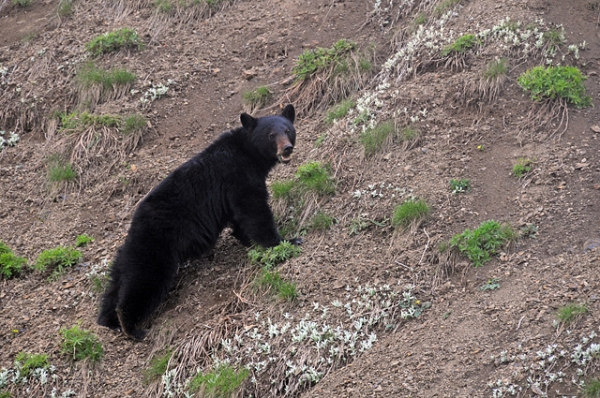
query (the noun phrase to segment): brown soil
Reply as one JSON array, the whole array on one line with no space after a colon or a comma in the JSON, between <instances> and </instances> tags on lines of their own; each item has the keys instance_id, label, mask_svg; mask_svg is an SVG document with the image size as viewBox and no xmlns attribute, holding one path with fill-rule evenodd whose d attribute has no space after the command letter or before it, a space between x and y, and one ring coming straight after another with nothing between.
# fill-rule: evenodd
<instances>
[{"instance_id":1,"label":"brown soil","mask_svg":"<svg viewBox=\"0 0 600 398\"><path fill-rule=\"evenodd\" d=\"M323 122L327 109L302 108L297 124L298 139L293 163L275 168L270 182L292 177L299 165L311 160L329 161L337 181L336 194L309 203L337 220L326 232L306 232L301 255L279 266L280 275L297 284L299 299L290 303L271 299L248 284L259 268L249 263L245 249L225 232L212 258L200 259L182 270L176 286L156 316L147 340L138 344L94 323L99 299L89 275L92 270L104 271L124 237L137 202L173 169L206 146L222 132L239 124L244 92L268 84L275 98L256 114L272 114L289 101L296 59L304 50L329 46L345 37L373 54L373 72L367 85L351 95L355 99L377 88L386 74L384 62L410 39L418 13L428 15L427 27L434 26L436 1L388 2L344 0L275 2L267 0L222 2L223 7L196 11L176 7L168 14L160 13L153 1L75 1L72 15L57 17L57 0L34 0L30 7L17 7L7 0L0 10L0 131L17 131L21 141L0 151L0 239L32 263L43 249L73 245L77 234L88 233L96 240L82 250L84 261L51 283L46 275L27 270L18 278L0 281L0 368L12 369L18 352L47 353L56 375L45 384L0 382L0 391L9 390L14 397L60 396L69 390L82 397L167 396L170 389L159 378L145 385L143 373L156 353L170 347L175 353L169 365L181 386L199 370L213 367L212 357L227 358L221 339L232 339L237 333L248 341L253 329L265 334L269 324L315 318L346 330L363 315L375 314L374 308L349 316L332 302L358 303L367 287L389 285L400 292L409 284L418 300L432 304L417 319L401 320L396 310L390 322L361 327L363 343L371 332L378 336L371 348L335 357L330 365L316 361L320 350L296 343L283 337L271 338L272 354L238 353L240 364L255 364L238 395L271 396L288 395L312 397L411 397L574 396L582 394L577 383L600 377L600 353L581 366L571 360L579 343L585 349L600 341L599 330L600 261L596 247L600 234L600 135L593 130L599 123L600 3L595 0L568 2L553 0L466 0L459 3L447 23L457 36L490 28L506 17L529 24L542 19L546 30L562 24L566 38L553 62L579 66L595 106L581 109L568 107L568 123L538 124L533 103L517 84L517 77L528 68L544 63L540 50L526 56L499 43L483 46L445 68L442 58L422 56L410 74L399 78L391 72L387 87L379 87L378 120L392 119L400 125L412 123L422 134L416 146L388 142L380 153L366 158L350 116L332 125ZM71 111L80 105L75 72L88 57L84 44L97 35L122 27L136 28L146 48L108 54L94 61L104 68L124 67L138 75L130 93L100 101L93 112L119 114L142 113L150 121L139 146L123 150L115 165L109 161L116 153L93 154L89 169L79 167L80 183L51 185L47 177L47 156L65 149L52 112ZM535 238L521 237L483 267L473 268L465 257L440 253L440 244L490 218L521 228L531 223L538 229ZM97 333L106 353L97 364L73 362L60 352L60 329L77 325ZM393 208L410 195L424 199L432 210L427 220L406 230L395 230L388 224ZM485 65L496 57L508 57L509 71L497 97L490 100L475 89ZM570 303L586 303L588 312L569 325L553 324L558 308ZM171 81L167 95L144 106L138 99L154 84ZM287 360L320 370L317 378L301 381L304 370L285 374ZM532 160L532 171L520 180L511 175L512 167L521 156ZM450 194L448 184L452 178L469 178L473 189L467 194ZM359 215L367 222L357 234L349 232ZM501 285L496 291L479 288L495 277ZM576 59L567 47L587 42ZM277 215L287 210L284 203L273 203ZM255 365L263 359L267 365L262 373ZM555 344L550 355L538 354Z\"/></svg>"}]
</instances>

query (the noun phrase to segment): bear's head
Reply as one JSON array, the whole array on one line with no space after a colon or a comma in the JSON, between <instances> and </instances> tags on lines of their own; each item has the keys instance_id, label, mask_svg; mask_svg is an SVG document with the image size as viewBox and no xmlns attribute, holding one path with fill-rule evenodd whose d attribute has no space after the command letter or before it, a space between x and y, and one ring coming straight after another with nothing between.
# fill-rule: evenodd
<instances>
[{"instance_id":1,"label":"bear's head","mask_svg":"<svg viewBox=\"0 0 600 398\"><path fill-rule=\"evenodd\" d=\"M295 119L295 111L293 105L289 104L283 109L282 115L255 118L243 112L240 117L242 125L246 131L256 151L265 159L287 163L291 160L291 156L294 148L296 137L296 132L293 123Z\"/></svg>"}]
</instances>

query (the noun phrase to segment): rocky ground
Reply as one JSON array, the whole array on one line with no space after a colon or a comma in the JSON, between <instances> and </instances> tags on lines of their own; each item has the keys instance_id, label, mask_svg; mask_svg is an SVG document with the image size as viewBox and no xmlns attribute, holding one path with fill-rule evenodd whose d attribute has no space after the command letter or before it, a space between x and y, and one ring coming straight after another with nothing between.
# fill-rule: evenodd
<instances>
[{"instance_id":1,"label":"rocky ground","mask_svg":"<svg viewBox=\"0 0 600 398\"><path fill-rule=\"evenodd\" d=\"M374 1L328 0L190 2L102 1L35 0L25 8L6 1L0 7L0 130L20 136L17 144L0 150L0 240L32 264L43 249L72 245L83 232L96 239L82 250L83 261L52 282L46 274L26 270L17 278L0 280L0 389L13 397L50 396L112 397L185 396L190 378L226 363L249 370L248 378L231 396L382 397L585 397L582 387L600 376L600 302L599 119L600 3L595 0L564 2L553 0ZM100 294L94 283L105 271L124 238L137 202L167 174L228 129L239 125L239 113L272 114L291 101L298 110L298 138L293 162L276 167L268 183L293 177L299 166L313 160L329 164L337 185L334 194L308 198L293 232L305 235L301 254L279 266L280 275L297 285L298 299L288 303L252 288L259 266L250 264L246 250L225 231L212 256L182 268L175 288L154 319L147 339L139 344L94 323ZM577 66L595 106L582 108L535 104L516 81L528 68L544 64ZM439 250L451 237L493 219L527 232L478 269L463 256ZM304 51L330 47L342 38L357 43L355 55L370 66L333 83L324 72L300 83L293 75L299 57ZM89 130L88 141L61 128L57 114L86 108L94 114L141 115L147 120L139 135L123 136L110 129ZM105 351L99 363L74 362L61 353L61 330L77 324L97 335ZM79 84L82 65L91 60L103 69L124 68L138 76L129 86L109 92ZM385 121L419 132L416 140L387 142L373 156L367 156L359 138L363 129ZM144 46L92 57L84 45L99 35L123 27L135 28ZM405 230L393 228L389 220L395 206L412 197L424 199L431 211L426 220ZM19 352L46 353L53 366L47 380L14 378L14 361ZM47 177L53 155L72 159L78 178L71 182L51 183ZM462 56L443 56L444 48L468 32L478 36L477 45ZM173 352L164 376L144 381L144 373L154 358L167 350ZM244 94L263 85L274 93L267 103L255 109L243 101ZM569 324L557 322L557 310L571 303L586 305L587 312ZM506 58L509 71L493 83L481 77L488 64ZM326 122L328 112L345 97L356 101L350 112L333 123ZM310 229L312 215L319 210L336 219L324 232ZM450 179L469 179L472 189L464 195L450 192ZM520 157L531 161L531 171L519 179L511 171ZM273 208L282 223L292 211L283 201L273 200ZM164 95L151 97L161 87L169 87ZM75 157L77 142L87 149Z\"/></svg>"}]
</instances>

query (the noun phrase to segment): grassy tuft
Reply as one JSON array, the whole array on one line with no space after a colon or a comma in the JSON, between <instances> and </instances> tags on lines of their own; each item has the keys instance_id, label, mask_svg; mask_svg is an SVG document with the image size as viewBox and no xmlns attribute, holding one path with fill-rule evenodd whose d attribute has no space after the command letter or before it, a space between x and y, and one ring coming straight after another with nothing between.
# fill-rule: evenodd
<instances>
[{"instance_id":1,"label":"grassy tuft","mask_svg":"<svg viewBox=\"0 0 600 398\"><path fill-rule=\"evenodd\" d=\"M112 32L106 33L91 40L85 45L86 50L93 56L97 56L118 50L122 48L135 48L140 49L144 46L136 31L130 28L123 28Z\"/></svg>"},{"instance_id":2,"label":"grassy tuft","mask_svg":"<svg viewBox=\"0 0 600 398\"><path fill-rule=\"evenodd\" d=\"M465 54L468 50L474 47L479 41L474 34L467 34L460 37L452 44L447 46L442 49L441 54L444 57L451 55L461 54Z\"/></svg>"},{"instance_id":3,"label":"grassy tuft","mask_svg":"<svg viewBox=\"0 0 600 398\"><path fill-rule=\"evenodd\" d=\"M392 217L392 225L397 228L402 227L407 227L414 222L420 221L426 218L431 211L424 200L409 199L395 208Z\"/></svg>"},{"instance_id":4,"label":"grassy tuft","mask_svg":"<svg viewBox=\"0 0 600 398\"><path fill-rule=\"evenodd\" d=\"M83 247L90 243L94 241L94 238L86 234L81 234L76 237L76 241L75 246L78 247Z\"/></svg>"},{"instance_id":5,"label":"grassy tuft","mask_svg":"<svg viewBox=\"0 0 600 398\"><path fill-rule=\"evenodd\" d=\"M31 5L32 4L32 0L12 0L13 5L21 7L27 7Z\"/></svg>"},{"instance_id":6,"label":"grassy tuft","mask_svg":"<svg viewBox=\"0 0 600 398\"><path fill-rule=\"evenodd\" d=\"M74 361L88 359L92 362L97 362L102 356L104 352L101 344L97 336L90 331L84 329L80 329L78 325L76 325L68 329L61 329L60 333L63 340L61 344L61 353L70 357Z\"/></svg>"},{"instance_id":7,"label":"grassy tuft","mask_svg":"<svg viewBox=\"0 0 600 398\"><path fill-rule=\"evenodd\" d=\"M434 10L434 14L439 17L440 16L444 14L450 10L458 4L463 0L445 0L437 4Z\"/></svg>"},{"instance_id":8,"label":"grassy tuft","mask_svg":"<svg viewBox=\"0 0 600 398\"><path fill-rule=\"evenodd\" d=\"M287 241L284 241L277 246L266 249L258 247L249 250L248 255L252 263L257 263L269 267L273 267L293 257L297 257L301 252L301 248Z\"/></svg>"},{"instance_id":9,"label":"grassy tuft","mask_svg":"<svg viewBox=\"0 0 600 398\"><path fill-rule=\"evenodd\" d=\"M49 157L47 162L48 172L48 178L50 182L73 181L78 176L72 165L64 160L58 155L54 155Z\"/></svg>"},{"instance_id":10,"label":"grassy tuft","mask_svg":"<svg viewBox=\"0 0 600 398\"><path fill-rule=\"evenodd\" d=\"M341 102L335 106L327 113L326 120L327 123L332 124L335 120L339 120L346 116L351 109L355 106L355 100L348 99Z\"/></svg>"},{"instance_id":11,"label":"grassy tuft","mask_svg":"<svg viewBox=\"0 0 600 398\"><path fill-rule=\"evenodd\" d=\"M235 393L241 386L244 381L249 377L250 373L248 369L244 368L236 371L231 365L224 364L205 374L199 372L190 382L188 386L189 390L193 393L202 391L202 396L215 397L228 397Z\"/></svg>"},{"instance_id":12,"label":"grassy tuft","mask_svg":"<svg viewBox=\"0 0 600 398\"><path fill-rule=\"evenodd\" d=\"M578 317L588 312L588 307L584 304L576 304L572 303L564 306L558 309L557 314L557 319L564 324L567 325L571 323Z\"/></svg>"},{"instance_id":13,"label":"grassy tuft","mask_svg":"<svg viewBox=\"0 0 600 398\"><path fill-rule=\"evenodd\" d=\"M167 372L170 359L171 359L173 352L172 350L167 348L162 354L155 354L150 362L150 366L144 370L143 375L143 381L146 385L160 378Z\"/></svg>"},{"instance_id":14,"label":"grassy tuft","mask_svg":"<svg viewBox=\"0 0 600 398\"><path fill-rule=\"evenodd\" d=\"M87 62L78 70L77 78L80 85L85 88L88 88L95 85L102 86L103 88L112 90L116 85L127 85L132 83L136 80L136 75L124 69L113 69L109 71L98 68L93 62Z\"/></svg>"},{"instance_id":15,"label":"grassy tuft","mask_svg":"<svg viewBox=\"0 0 600 398\"><path fill-rule=\"evenodd\" d=\"M78 264L82 258L81 252L74 248L70 247L64 247L60 246L53 249L47 249L41 252L33 266L34 269L39 272L44 272L47 270L52 270L52 273L50 277L51 280L55 280L66 271L66 269Z\"/></svg>"},{"instance_id":16,"label":"grassy tuft","mask_svg":"<svg viewBox=\"0 0 600 398\"><path fill-rule=\"evenodd\" d=\"M581 391L583 397L586 398L600 398L600 379L596 378L597 379L592 379L586 382L584 386Z\"/></svg>"},{"instance_id":17,"label":"grassy tuft","mask_svg":"<svg viewBox=\"0 0 600 398\"><path fill-rule=\"evenodd\" d=\"M290 195L296 183L294 180L285 180L281 181L276 181L271 184L271 189L273 193L273 197L277 199L282 198L289 198Z\"/></svg>"},{"instance_id":18,"label":"grassy tuft","mask_svg":"<svg viewBox=\"0 0 600 398\"><path fill-rule=\"evenodd\" d=\"M173 5L167 0L154 0L154 4L155 6L160 12L165 13L169 13L172 9Z\"/></svg>"},{"instance_id":19,"label":"grassy tuft","mask_svg":"<svg viewBox=\"0 0 600 398\"><path fill-rule=\"evenodd\" d=\"M59 17L65 17L70 15L73 14L73 0L60 0L57 7L57 13Z\"/></svg>"},{"instance_id":20,"label":"grassy tuft","mask_svg":"<svg viewBox=\"0 0 600 398\"><path fill-rule=\"evenodd\" d=\"M298 297L296 286L293 282L288 282L284 280L276 270L273 270L268 267L263 267L254 282L257 289L262 290L267 290L275 293L276 296L286 301L292 301Z\"/></svg>"},{"instance_id":21,"label":"grassy tuft","mask_svg":"<svg viewBox=\"0 0 600 398\"><path fill-rule=\"evenodd\" d=\"M296 65L292 71L298 80L304 80L310 77L316 73L330 68L335 67L338 73L342 73L344 68L344 62L347 54L356 49L356 44L345 39L341 39L330 48L323 48L319 47L313 50L308 50L299 55Z\"/></svg>"},{"instance_id":22,"label":"grassy tuft","mask_svg":"<svg viewBox=\"0 0 600 398\"><path fill-rule=\"evenodd\" d=\"M143 131L147 127L148 123L146 118L142 115L138 114L134 114L124 118L121 125L121 129L123 134L127 136L139 132Z\"/></svg>"},{"instance_id":23,"label":"grassy tuft","mask_svg":"<svg viewBox=\"0 0 600 398\"><path fill-rule=\"evenodd\" d=\"M378 152L389 138L393 138L396 134L396 129L393 122L389 121L378 124L378 125L363 132L360 137L360 143L364 146L365 155L368 157L373 155Z\"/></svg>"},{"instance_id":24,"label":"grassy tuft","mask_svg":"<svg viewBox=\"0 0 600 398\"><path fill-rule=\"evenodd\" d=\"M491 80L498 79L498 78L507 74L508 70L508 62L507 58L501 58L490 61L486 66L483 72L484 79Z\"/></svg>"},{"instance_id":25,"label":"grassy tuft","mask_svg":"<svg viewBox=\"0 0 600 398\"><path fill-rule=\"evenodd\" d=\"M117 127L121 125L122 121L121 117L117 115L98 115L90 113L86 111L80 112L75 111L70 113L62 113L59 115L61 124L60 130L68 133L82 130L86 128L94 126Z\"/></svg>"},{"instance_id":26,"label":"grassy tuft","mask_svg":"<svg viewBox=\"0 0 600 398\"><path fill-rule=\"evenodd\" d=\"M243 93L242 95L244 102L254 108L259 108L263 106L270 100L272 96L272 92L269 88L265 86L261 86L254 90Z\"/></svg>"},{"instance_id":27,"label":"grassy tuft","mask_svg":"<svg viewBox=\"0 0 600 398\"><path fill-rule=\"evenodd\" d=\"M329 166L316 161L312 161L298 167L296 177L298 184L303 192L313 192L322 195L331 194L335 192L335 182L331 175Z\"/></svg>"},{"instance_id":28,"label":"grassy tuft","mask_svg":"<svg viewBox=\"0 0 600 398\"><path fill-rule=\"evenodd\" d=\"M466 179L451 179L449 183L451 193L465 193L470 191L471 189L470 180Z\"/></svg>"},{"instance_id":29,"label":"grassy tuft","mask_svg":"<svg viewBox=\"0 0 600 398\"><path fill-rule=\"evenodd\" d=\"M512 174L517 178L521 178L532 170L532 160L525 158L519 158L516 163L513 167L512 170Z\"/></svg>"},{"instance_id":30,"label":"grassy tuft","mask_svg":"<svg viewBox=\"0 0 600 398\"><path fill-rule=\"evenodd\" d=\"M318 231L324 231L329 229L334 224L335 220L333 217L319 210L313 217L311 221L311 229Z\"/></svg>"},{"instance_id":31,"label":"grassy tuft","mask_svg":"<svg viewBox=\"0 0 600 398\"><path fill-rule=\"evenodd\" d=\"M577 67L565 66L550 66L545 68L542 66L537 66L525 72L519 76L518 83L525 91L529 93L532 99L536 101L560 99L572 104L579 108L588 107L592 105L592 98L586 94L586 89L583 82L586 78Z\"/></svg>"},{"instance_id":32,"label":"grassy tuft","mask_svg":"<svg viewBox=\"0 0 600 398\"><path fill-rule=\"evenodd\" d=\"M448 245L449 248L457 250L471 260L475 267L480 267L509 242L517 238L518 234L508 225L492 220L484 222L477 228L472 231L468 229L463 232L452 237Z\"/></svg>"},{"instance_id":33,"label":"grassy tuft","mask_svg":"<svg viewBox=\"0 0 600 398\"><path fill-rule=\"evenodd\" d=\"M15 361L15 367L19 372L21 377L27 377L32 374L33 371L37 369L47 369L51 366L47 354L34 354L23 352L17 354Z\"/></svg>"}]
</instances>

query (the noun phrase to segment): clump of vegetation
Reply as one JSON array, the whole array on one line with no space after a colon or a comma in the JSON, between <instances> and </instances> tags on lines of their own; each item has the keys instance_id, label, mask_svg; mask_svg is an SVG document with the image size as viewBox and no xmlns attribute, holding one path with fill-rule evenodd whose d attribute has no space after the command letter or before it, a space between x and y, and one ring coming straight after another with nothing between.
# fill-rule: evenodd
<instances>
[{"instance_id":1,"label":"clump of vegetation","mask_svg":"<svg viewBox=\"0 0 600 398\"><path fill-rule=\"evenodd\" d=\"M61 130L66 133L71 133L83 130L87 128L96 126L97 127L119 127L122 121L120 116L116 115L98 115L90 113L86 111L82 112L75 111L70 113L59 113Z\"/></svg>"},{"instance_id":2,"label":"clump of vegetation","mask_svg":"<svg viewBox=\"0 0 600 398\"><path fill-rule=\"evenodd\" d=\"M236 370L231 366L227 364L223 364L205 374L199 372L190 382L188 387L191 393L202 392L203 396L214 397L228 397L235 393L240 387L245 380L249 377L250 373L248 369L244 368Z\"/></svg>"},{"instance_id":3,"label":"clump of vegetation","mask_svg":"<svg viewBox=\"0 0 600 398\"><path fill-rule=\"evenodd\" d=\"M70 357L74 361L88 359L92 362L97 362L102 356L104 352L101 344L97 336L90 331L80 328L76 325L68 329L61 329L60 333L63 340L61 344L61 353Z\"/></svg>"},{"instance_id":4,"label":"clump of vegetation","mask_svg":"<svg viewBox=\"0 0 600 398\"><path fill-rule=\"evenodd\" d=\"M160 378L167 372L170 360L174 351L168 348L161 354L154 355L150 362L150 366L143 372L143 376L144 384L149 384L154 381Z\"/></svg>"},{"instance_id":5,"label":"clump of vegetation","mask_svg":"<svg viewBox=\"0 0 600 398\"><path fill-rule=\"evenodd\" d=\"M118 50L122 48L135 48L140 49L144 46L136 31L130 28L123 28L112 32L106 33L91 40L85 45L86 50L93 56L97 56Z\"/></svg>"},{"instance_id":6,"label":"clump of vegetation","mask_svg":"<svg viewBox=\"0 0 600 398\"><path fill-rule=\"evenodd\" d=\"M479 43L479 39L473 34L465 34L457 39L454 43L443 48L440 54L444 57L451 55L456 55L465 54L469 50Z\"/></svg>"},{"instance_id":7,"label":"clump of vegetation","mask_svg":"<svg viewBox=\"0 0 600 398\"><path fill-rule=\"evenodd\" d=\"M397 228L404 228L410 226L412 223L419 222L426 218L431 211L425 201L421 199L409 199L395 208L392 215L392 225Z\"/></svg>"},{"instance_id":8,"label":"clump of vegetation","mask_svg":"<svg viewBox=\"0 0 600 398\"><path fill-rule=\"evenodd\" d=\"M364 148L365 155L368 157L372 156L381 150L385 143L391 143L402 142L406 145L404 149L410 148L418 139L420 135L419 131L413 127L407 126L400 130L398 130L392 121L385 121L372 128L369 128L362 133L359 139Z\"/></svg>"},{"instance_id":9,"label":"clump of vegetation","mask_svg":"<svg viewBox=\"0 0 600 398\"><path fill-rule=\"evenodd\" d=\"M31 373L37 369L47 369L51 366L47 354L34 354L23 352L17 354L14 362L15 368L17 370L21 377L28 377Z\"/></svg>"},{"instance_id":10,"label":"clump of vegetation","mask_svg":"<svg viewBox=\"0 0 600 398\"><path fill-rule=\"evenodd\" d=\"M537 66L521 74L518 79L518 83L525 91L529 93L532 99L536 101L551 100L557 100L565 101L574 105L579 108L587 107L592 105L592 98L586 94L586 90L583 82L586 79L577 67L565 66L548 66L550 67Z\"/></svg>"},{"instance_id":11,"label":"clump of vegetation","mask_svg":"<svg viewBox=\"0 0 600 398\"><path fill-rule=\"evenodd\" d=\"M31 5L32 4L32 0L12 0L13 5L21 7L27 7Z\"/></svg>"},{"instance_id":12,"label":"clump of vegetation","mask_svg":"<svg viewBox=\"0 0 600 398\"><path fill-rule=\"evenodd\" d=\"M73 0L60 0L57 7L57 13L59 17L65 17L72 14L73 12Z\"/></svg>"},{"instance_id":13,"label":"clump of vegetation","mask_svg":"<svg viewBox=\"0 0 600 398\"><path fill-rule=\"evenodd\" d=\"M260 247L256 247L248 251L248 255L252 263L260 264L269 267L273 267L293 257L297 257L301 252L301 248L287 241L284 241L277 246L265 249Z\"/></svg>"},{"instance_id":14,"label":"clump of vegetation","mask_svg":"<svg viewBox=\"0 0 600 398\"><path fill-rule=\"evenodd\" d=\"M138 114L134 114L123 118L121 125L121 129L123 134L127 136L137 133L142 132L147 127L148 123L147 119L142 115Z\"/></svg>"},{"instance_id":15,"label":"clump of vegetation","mask_svg":"<svg viewBox=\"0 0 600 398\"><path fill-rule=\"evenodd\" d=\"M519 158L516 163L513 167L512 170L512 174L517 178L521 178L532 170L532 162L530 159L524 158Z\"/></svg>"},{"instance_id":16,"label":"clump of vegetation","mask_svg":"<svg viewBox=\"0 0 600 398\"><path fill-rule=\"evenodd\" d=\"M584 387L583 387L581 391L584 398L600 398L600 379L596 378L597 379L592 379L586 382Z\"/></svg>"},{"instance_id":17,"label":"clump of vegetation","mask_svg":"<svg viewBox=\"0 0 600 398\"><path fill-rule=\"evenodd\" d=\"M465 193L470 191L471 189L470 180L466 179L451 179L449 183L451 193Z\"/></svg>"},{"instance_id":18,"label":"clump of vegetation","mask_svg":"<svg viewBox=\"0 0 600 398\"><path fill-rule=\"evenodd\" d=\"M263 267L254 282L255 287L260 290L267 290L275 293L276 296L283 300L292 301L296 299L298 295L297 292L296 285L292 282L285 281L280 275L278 271L273 270L269 267Z\"/></svg>"},{"instance_id":19,"label":"clump of vegetation","mask_svg":"<svg viewBox=\"0 0 600 398\"><path fill-rule=\"evenodd\" d=\"M327 114L326 118L326 122L331 124L336 120L341 119L346 116L351 109L355 106L355 100L347 99L342 101L331 109Z\"/></svg>"},{"instance_id":20,"label":"clump of vegetation","mask_svg":"<svg viewBox=\"0 0 600 398\"><path fill-rule=\"evenodd\" d=\"M172 9L173 5L167 0L154 0L154 4L159 11L163 13L169 13Z\"/></svg>"},{"instance_id":21,"label":"clump of vegetation","mask_svg":"<svg viewBox=\"0 0 600 398\"><path fill-rule=\"evenodd\" d=\"M104 70L99 68L92 62L88 62L82 66L78 72L77 77L79 83L82 87L87 88L96 85L101 86L105 89L112 90L119 85L129 85L137 79L136 75L124 69L120 69Z\"/></svg>"},{"instance_id":22,"label":"clump of vegetation","mask_svg":"<svg viewBox=\"0 0 600 398\"><path fill-rule=\"evenodd\" d=\"M23 257L19 257L15 255L12 251L4 242L0 241L0 276L5 279L10 279L17 276L21 273L23 268L27 263L27 259Z\"/></svg>"},{"instance_id":23,"label":"clump of vegetation","mask_svg":"<svg viewBox=\"0 0 600 398\"><path fill-rule=\"evenodd\" d=\"M329 69L333 66L337 68L343 68L343 62L348 53L356 49L356 44L345 39L341 39L330 48L324 48L318 47L313 50L308 50L299 55L296 65L292 71L298 80L304 80L321 71Z\"/></svg>"},{"instance_id":24,"label":"clump of vegetation","mask_svg":"<svg viewBox=\"0 0 600 398\"><path fill-rule=\"evenodd\" d=\"M353 218L350 223L349 231L349 235L357 235L364 230L365 230L372 226L381 227L386 227L389 220L387 218L381 221L376 221L378 220L368 218L363 214L359 214L358 216Z\"/></svg>"},{"instance_id":25,"label":"clump of vegetation","mask_svg":"<svg viewBox=\"0 0 600 398\"><path fill-rule=\"evenodd\" d=\"M311 223L311 229L318 231L323 231L327 230L334 224L335 220L333 217L319 210L312 218Z\"/></svg>"},{"instance_id":26,"label":"clump of vegetation","mask_svg":"<svg viewBox=\"0 0 600 398\"><path fill-rule=\"evenodd\" d=\"M275 182L271 185L274 198L287 198L298 197L311 192L320 195L332 194L335 190L335 181L331 176L330 170L328 165L324 165L316 161L312 161L298 167L295 179Z\"/></svg>"},{"instance_id":27,"label":"clump of vegetation","mask_svg":"<svg viewBox=\"0 0 600 398\"><path fill-rule=\"evenodd\" d=\"M491 278L484 284L480 287L481 292L482 291L491 291L496 290L500 288L500 281L496 278Z\"/></svg>"},{"instance_id":28,"label":"clump of vegetation","mask_svg":"<svg viewBox=\"0 0 600 398\"><path fill-rule=\"evenodd\" d=\"M53 249L47 249L40 253L33 266L34 269L39 272L44 272L51 269L53 271L50 277L51 280L55 280L66 271L66 269L78 264L82 258L82 254L77 249L70 247L64 247L60 246Z\"/></svg>"},{"instance_id":29,"label":"clump of vegetation","mask_svg":"<svg viewBox=\"0 0 600 398\"><path fill-rule=\"evenodd\" d=\"M272 97L272 92L269 88L265 86L261 86L251 91L246 92L242 94L244 102L253 108L259 108L265 105Z\"/></svg>"},{"instance_id":30,"label":"clump of vegetation","mask_svg":"<svg viewBox=\"0 0 600 398\"><path fill-rule=\"evenodd\" d=\"M76 172L71 164L58 155L53 155L48 158L47 162L48 172L48 178L50 182L57 183L64 181L66 182L75 180L77 176Z\"/></svg>"},{"instance_id":31,"label":"clump of vegetation","mask_svg":"<svg viewBox=\"0 0 600 398\"><path fill-rule=\"evenodd\" d=\"M479 267L491 259L493 255L497 254L498 250L505 246L509 242L517 238L518 234L508 225L492 220L484 222L477 228L472 231L468 229L463 232L452 237L448 245L448 248L456 250L470 259L475 267Z\"/></svg>"},{"instance_id":32,"label":"clump of vegetation","mask_svg":"<svg viewBox=\"0 0 600 398\"><path fill-rule=\"evenodd\" d=\"M434 10L434 14L439 17L447 12L462 1L463 0L445 0L437 4Z\"/></svg>"},{"instance_id":33,"label":"clump of vegetation","mask_svg":"<svg viewBox=\"0 0 600 398\"><path fill-rule=\"evenodd\" d=\"M495 59L488 63L485 68L483 72L483 77L488 80L495 80L501 77L506 75L508 71L508 62L507 58L498 58L500 59Z\"/></svg>"},{"instance_id":34,"label":"clump of vegetation","mask_svg":"<svg viewBox=\"0 0 600 398\"><path fill-rule=\"evenodd\" d=\"M558 309L557 316L558 321L566 325L568 325L580 316L588 312L587 305L583 304L577 304L573 303L564 306Z\"/></svg>"},{"instance_id":35,"label":"clump of vegetation","mask_svg":"<svg viewBox=\"0 0 600 398\"><path fill-rule=\"evenodd\" d=\"M94 238L86 234L81 234L76 237L76 241L75 246L78 247L83 247L90 243L94 241Z\"/></svg>"}]
</instances>

